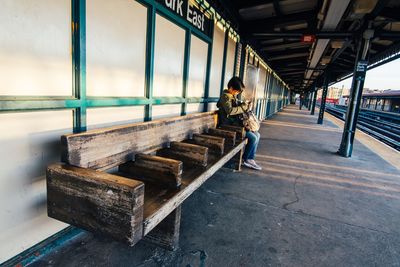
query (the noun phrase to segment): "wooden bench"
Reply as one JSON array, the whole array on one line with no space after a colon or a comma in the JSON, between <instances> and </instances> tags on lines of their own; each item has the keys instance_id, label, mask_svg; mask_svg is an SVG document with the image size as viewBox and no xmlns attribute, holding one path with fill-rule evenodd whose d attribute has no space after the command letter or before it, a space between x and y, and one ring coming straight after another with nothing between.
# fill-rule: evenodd
<instances>
[{"instance_id":1,"label":"wooden bench","mask_svg":"<svg viewBox=\"0 0 400 267\"><path fill-rule=\"evenodd\" d=\"M62 163L52 165L47 168L47 188L48 216L95 233L103 234L132 245L144 238L172 250L178 246L179 230L182 202L188 197L219 169L225 165L240 171L242 153L246 142L244 129L239 127L224 127L216 130L216 115L213 111L178 117L89 131L82 133L61 136L62 154Z\"/></svg>"}]
</instances>

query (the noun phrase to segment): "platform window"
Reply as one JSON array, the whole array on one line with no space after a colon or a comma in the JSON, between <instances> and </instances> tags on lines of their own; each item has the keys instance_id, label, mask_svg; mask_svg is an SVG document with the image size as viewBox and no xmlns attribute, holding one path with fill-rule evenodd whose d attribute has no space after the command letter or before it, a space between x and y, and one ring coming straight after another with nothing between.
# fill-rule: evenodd
<instances>
[{"instance_id":1,"label":"platform window","mask_svg":"<svg viewBox=\"0 0 400 267\"><path fill-rule=\"evenodd\" d=\"M181 115L182 105L180 104L168 104L166 105L157 105L153 106L152 111L152 119L154 120L163 118L180 116Z\"/></svg>"},{"instance_id":2,"label":"platform window","mask_svg":"<svg viewBox=\"0 0 400 267\"><path fill-rule=\"evenodd\" d=\"M261 66L259 69L258 82L257 81L256 96L258 98L264 98L265 92L266 77L266 73L267 73L265 68Z\"/></svg>"},{"instance_id":3,"label":"platform window","mask_svg":"<svg viewBox=\"0 0 400 267\"><path fill-rule=\"evenodd\" d=\"M208 103L208 111L211 111L218 110L217 103L213 103L215 102L211 103Z\"/></svg>"},{"instance_id":4,"label":"platform window","mask_svg":"<svg viewBox=\"0 0 400 267\"><path fill-rule=\"evenodd\" d=\"M188 114L202 112L203 110L204 104L202 103L192 103L187 105L186 113Z\"/></svg>"},{"instance_id":5,"label":"platform window","mask_svg":"<svg viewBox=\"0 0 400 267\"><path fill-rule=\"evenodd\" d=\"M129 0L87 0L87 29L86 27L87 35L87 95L92 96L142 97L145 96L145 71L146 49L146 40L147 8L135 1Z\"/></svg>"},{"instance_id":6,"label":"platform window","mask_svg":"<svg viewBox=\"0 0 400 267\"><path fill-rule=\"evenodd\" d=\"M138 122L144 122L144 106L135 106L133 107L119 107L97 108L91 108L87 110L87 125L89 130L99 128L112 126L117 125L128 124Z\"/></svg>"},{"instance_id":7,"label":"platform window","mask_svg":"<svg viewBox=\"0 0 400 267\"><path fill-rule=\"evenodd\" d=\"M189 76L187 96L190 97L204 97L205 85L206 74L207 66L208 44L192 34L191 39L190 55Z\"/></svg>"},{"instance_id":8,"label":"platform window","mask_svg":"<svg viewBox=\"0 0 400 267\"><path fill-rule=\"evenodd\" d=\"M183 95L183 72L184 60L185 38L185 30L181 28L172 22L157 14L156 21L155 40L154 63L153 95L159 97L177 97Z\"/></svg>"},{"instance_id":9,"label":"platform window","mask_svg":"<svg viewBox=\"0 0 400 267\"><path fill-rule=\"evenodd\" d=\"M212 60L210 78L209 97L218 97L220 96L222 69L224 49L225 32L219 27L215 24L214 29L213 45L212 52Z\"/></svg>"},{"instance_id":10,"label":"platform window","mask_svg":"<svg viewBox=\"0 0 400 267\"><path fill-rule=\"evenodd\" d=\"M20 253L66 227L67 225L48 217L46 206L46 184L45 171L47 166L60 161L60 135L72 133L72 123L73 118L71 110L10 113L0 113L0 162L0 229L0 263Z\"/></svg>"},{"instance_id":11,"label":"platform window","mask_svg":"<svg viewBox=\"0 0 400 267\"><path fill-rule=\"evenodd\" d=\"M71 48L71 5L70 0L2 0L0 10L0 82L0 95L55 96L72 96L72 71Z\"/></svg>"},{"instance_id":12,"label":"platform window","mask_svg":"<svg viewBox=\"0 0 400 267\"><path fill-rule=\"evenodd\" d=\"M228 43L226 61L225 72L225 76L224 88L226 88L228 82L234 75L234 65L235 59L236 43L230 36L228 39Z\"/></svg>"}]
</instances>

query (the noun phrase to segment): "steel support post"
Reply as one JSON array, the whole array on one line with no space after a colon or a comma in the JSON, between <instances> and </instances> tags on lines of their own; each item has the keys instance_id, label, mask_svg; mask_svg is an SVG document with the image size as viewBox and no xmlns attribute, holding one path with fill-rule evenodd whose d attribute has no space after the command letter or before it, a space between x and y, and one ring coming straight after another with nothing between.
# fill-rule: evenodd
<instances>
[{"instance_id":1,"label":"steel support post","mask_svg":"<svg viewBox=\"0 0 400 267\"><path fill-rule=\"evenodd\" d=\"M303 96L304 95L300 94L299 101L299 110L303 109L302 108L303 100Z\"/></svg>"},{"instance_id":2,"label":"steel support post","mask_svg":"<svg viewBox=\"0 0 400 267\"><path fill-rule=\"evenodd\" d=\"M308 101L308 110L310 111L311 110L312 96L313 92L311 92L310 94L309 92Z\"/></svg>"},{"instance_id":3,"label":"steel support post","mask_svg":"<svg viewBox=\"0 0 400 267\"><path fill-rule=\"evenodd\" d=\"M326 100L328 88L329 82L329 70L327 70L324 77L323 91L321 101L320 107L318 120L317 123L319 124L323 124L324 112L325 112Z\"/></svg>"},{"instance_id":4,"label":"steel support post","mask_svg":"<svg viewBox=\"0 0 400 267\"><path fill-rule=\"evenodd\" d=\"M357 59L354 70L352 85L346 116L346 118L340 147L338 152L341 156L346 157L351 157L352 154L354 138L356 129L361 100L364 82L367 69L368 63L367 59L370 45L370 40L374 34L373 30L368 29L364 32L363 37L359 42L358 48Z\"/></svg>"},{"instance_id":5,"label":"steel support post","mask_svg":"<svg viewBox=\"0 0 400 267\"><path fill-rule=\"evenodd\" d=\"M315 112L315 108L317 96L318 91L314 85L314 92L312 102L311 112L310 115L314 115Z\"/></svg>"}]
</instances>

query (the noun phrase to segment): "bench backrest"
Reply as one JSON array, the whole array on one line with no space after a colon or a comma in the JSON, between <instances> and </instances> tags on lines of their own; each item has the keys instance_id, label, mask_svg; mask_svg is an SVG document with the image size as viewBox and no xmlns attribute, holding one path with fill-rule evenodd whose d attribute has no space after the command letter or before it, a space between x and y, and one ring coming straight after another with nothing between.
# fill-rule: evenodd
<instances>
[{"instance_id":1,"label":"bench backrest","mask_svg":"<svg viewBox=\"0 0 400 267\"><path fill-rule=\"evenodd\" d=\"M140 153L149 153L163 147L167 146L170 141L181 141L189 138L195 133L200 133L216 126L216 116L215 112L204 112L183 116L152 121L148 122L131 124L107 128L88 131L83 133L63 135L61 138L62 150L62 161L70 165L98 170L105 170L119 165L133 159L135 154Z\"/></svg>"}]
</instances>

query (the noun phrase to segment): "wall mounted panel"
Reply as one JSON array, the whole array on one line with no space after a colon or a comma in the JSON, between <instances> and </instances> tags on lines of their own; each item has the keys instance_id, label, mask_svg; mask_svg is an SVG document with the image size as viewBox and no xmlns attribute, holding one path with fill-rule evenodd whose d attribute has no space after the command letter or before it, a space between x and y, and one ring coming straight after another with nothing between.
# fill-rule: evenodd
<instances>
[{"instance_id":1,"label":"wall mounted panel","mask_svg":"<svg viewBox=\"0 0 400 267\"><path fill-rule=\"evenodd\" d=\"M70 0L60 0L56 1L50 0L2 0L0 11L0 27L1 31L0 38L0 95L63 96L72 96L72 68L71 45L71 5Z\"/></svg>"},{"instance_id":2,"label":"wall mounted panel","mask_svg":"<svg viewBox=\"0 0 400 267\"><path fill-rule=\"evenodd\" d=\"M189 71L188 92L187 97L204 97L207 62L208 44L197 37L193 35L191 37L190 58Z\"/></svg>"},{"instance_id":3,"label":"wall mounted panel","mask_svg":"<svg viewBox=\"0 0 400 267\"><path fill-rule=\"evenodd\" d=\"M223 60L224 48L225 32L216 25L214 27L214 33L212 53L212 60L211 67L210 78L209 97L219 97L220 95L221 84L222 70Z\"/></svg>"},{"instance_id":4,"label":"wall mounted panel","mask_svg":"<svg viewBox=\"0 0 400 267\"><path fill-rule=\"evenodd\" d=\"M184 64L185 30L170 21L157 14L156 19L155 44L154 57L154 71L153 92L153 96L162 97L167 96L171 97L176 96L182 96L183 92L183 68Z\"/></svg>"},{"instance_id":5,"label":"wall mounted panel","mask_svg":"<svg viewBox=\"0 0 400 267\"><path fill-rule=\"evenodd\" d=\"M107 127L115 125L127 124L131 123L140 122L144 121L144 106L135 106L133 107L120 107L98 108L92 108L87 110L87 124L89 130L98 128Z\"/></svg>"},{"instance_id":6,"label":"wall mounted panel","mask_svg":"<svg viewBox=\"0 0 400 267\"><path fill-rule=\"evenodd\" d=\"M146 40L147 8L135 1L129 0L116 0L112 1L104 0L87 0L87 36L86 40L87 44L87 94L90 96L145 96L145 68Z\"/></svg>"}]
</instances>

